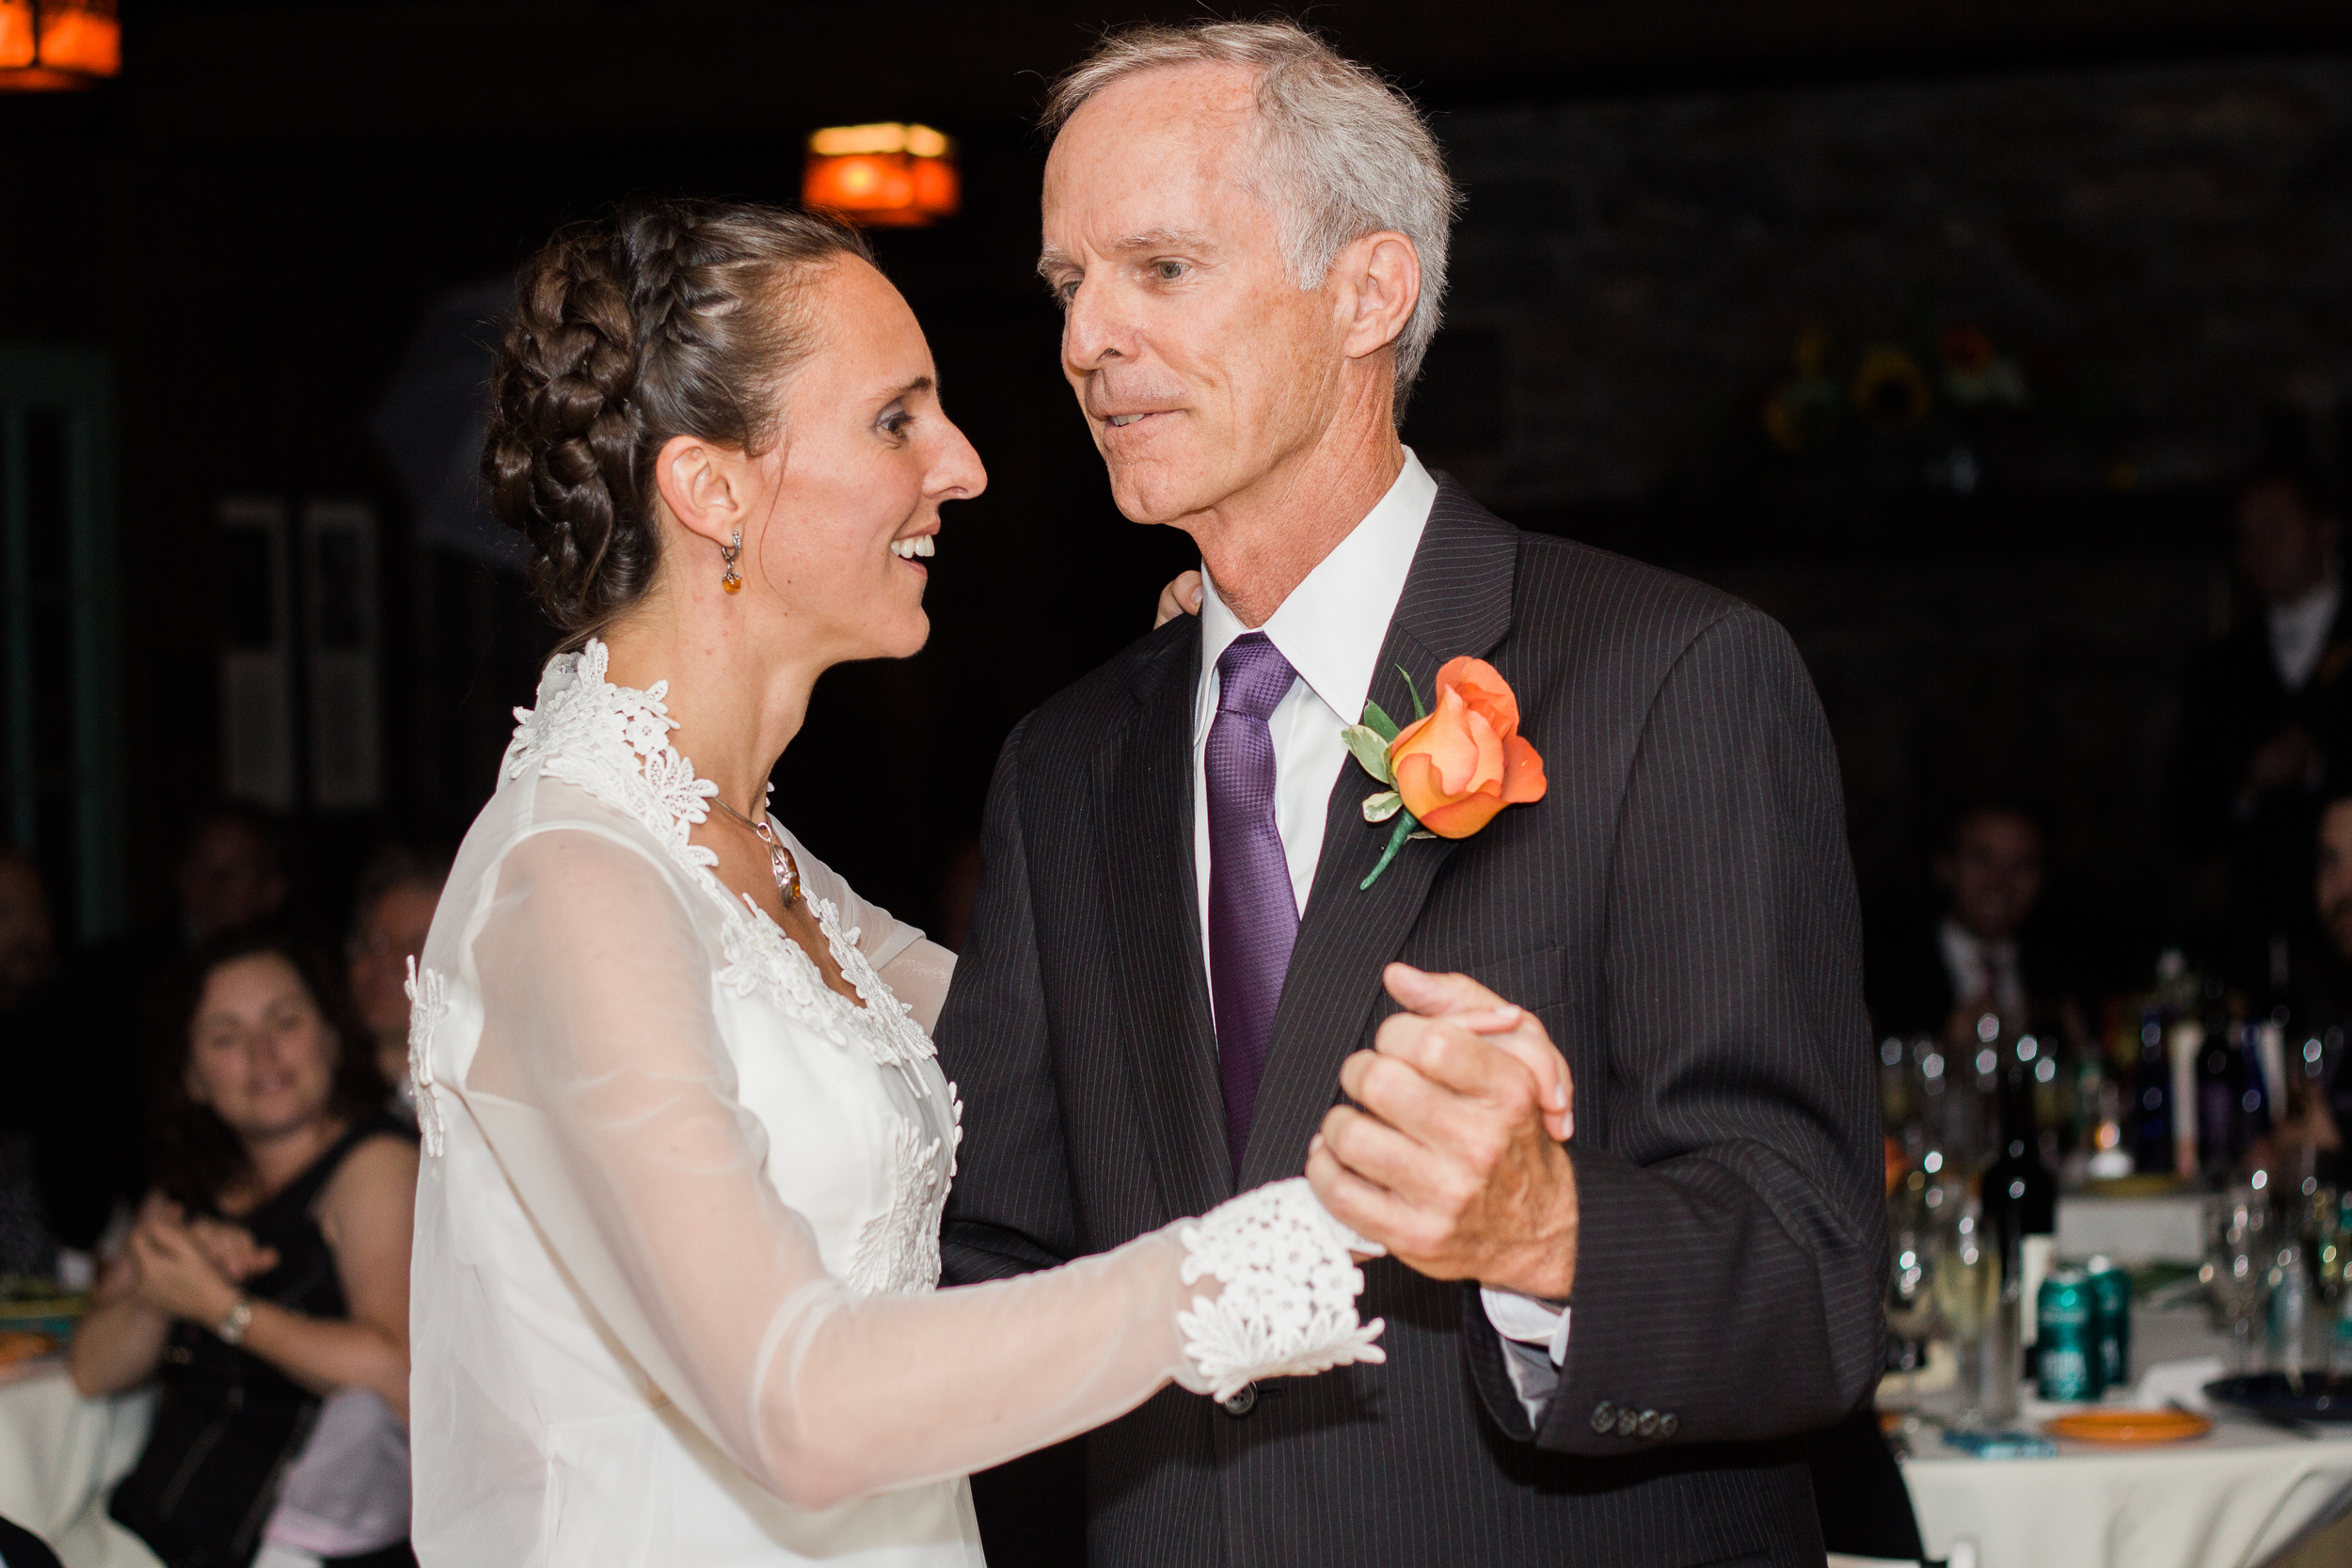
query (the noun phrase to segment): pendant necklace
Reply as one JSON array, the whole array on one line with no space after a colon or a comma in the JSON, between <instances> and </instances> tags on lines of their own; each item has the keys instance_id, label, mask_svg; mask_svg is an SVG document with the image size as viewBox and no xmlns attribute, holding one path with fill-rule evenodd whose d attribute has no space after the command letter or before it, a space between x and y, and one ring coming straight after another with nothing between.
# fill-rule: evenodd
<instances>
[{"instance_id":1,"label":"pendant necklace","mask_svg":"<svg viewBox=\"0 0 2352 1568\"><path fill-rule=\"evenodd\" d=\"M772 873L783 904L788 910L799 898L803 891L796 860L777 837L771 824L764 817L756 821L738 811L722 797L715 795L709 798L731 816L752 832L769 849Z\"/></svg>"}]
</instances>

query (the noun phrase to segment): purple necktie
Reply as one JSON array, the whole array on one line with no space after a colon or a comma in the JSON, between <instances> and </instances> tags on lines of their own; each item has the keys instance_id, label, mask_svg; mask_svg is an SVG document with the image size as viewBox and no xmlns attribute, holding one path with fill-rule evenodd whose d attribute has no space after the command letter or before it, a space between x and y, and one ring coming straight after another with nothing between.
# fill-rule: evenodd
<instances>
[{"instance_id":1,"label":"purple necktie","mask_svg":"<svg viewBox=\"0 0 2352 1568\"><path fill-rule=\"evenodd\" d=\"M1267 718L1292 686L1295 672L1263 633L1251 632L1234 641L1218 658L1219 704L1208 736L1204 763L1210 833L1209 958L1228 1145L1235 1173L1241 1166L1272 1025L1297 929L1298 916L1283 846L1276 823L1276 765Z\"/></svg>"}]
</instances>

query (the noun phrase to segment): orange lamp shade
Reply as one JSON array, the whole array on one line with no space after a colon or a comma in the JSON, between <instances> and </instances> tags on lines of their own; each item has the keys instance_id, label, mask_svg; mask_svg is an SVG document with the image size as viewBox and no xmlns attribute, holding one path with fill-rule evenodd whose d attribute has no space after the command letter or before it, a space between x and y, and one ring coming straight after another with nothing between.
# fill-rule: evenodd
<instances>
[{"instance_id":1,"label":"orange lamp shade","mask_svg":"<svg viewBox=\"0 0 2352 1568\"><path fill-rule=\"evenodd\" d=\"M829 210L853 223L866 226L920 227L955 214L960 205L960 182L952 140L923 125L885 122L822 130L811 135L803 178L803 203L809 208Z\"/></svg>"},{"instance_id":2,"label":"orange lamp shade","mask_svg":"<svg viewBox=\"0 0 2352 1568\"><path fill-rule=\"evenodd\" d=\"M38 59L36 21L30 0L0 0L0 69L21 69L33 66Z\"/></svg>"},{"instance_id":3,"label":"orange lamp shade","mask_svg":"<svg viewBox=\"0 0 2352 1568\"><path fill-rule=\"evenodd\" d=\"M57 90L85 87L96 80L119 75L121 63L120 25L114 0L0 0L0 90Z\"/></svg>"},{"instance_id":4,"label":"orange lamp shade","mask_svg":"<svg viewBox=\"0 0 2352 1568\"><path fill-rule=\"evenodd\" d=\"M112 7L52 5L42 5L39 63L53 69L101 77L111 77L120 74L120 24Z\"/></svg>"}]
</instances>

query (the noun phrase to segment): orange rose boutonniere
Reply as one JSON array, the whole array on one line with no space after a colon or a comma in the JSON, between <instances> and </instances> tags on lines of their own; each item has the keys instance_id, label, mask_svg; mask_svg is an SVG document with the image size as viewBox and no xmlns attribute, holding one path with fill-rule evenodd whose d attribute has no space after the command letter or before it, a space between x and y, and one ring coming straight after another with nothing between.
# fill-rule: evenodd
<instances>
[{"instance_id":1,"label":"orange rose boutonniere","mask_svg":"<svg viewBox=\"0 0 2352 1568\"><path fill-rule=\"evenodd\" d=\"M1516 696L1498 672L1484 660L1464 657L1448 661L1437 674L1435 712L1425 708L1406 673L1419 717L1401 730L1376 704L1367 703L1361 721L1342 732L1351 752L1375 779L1391 787L1365 800L1362 811L1367 822L1396 822L1381 859L1359 887L1369 889L1411 837L1467 838L1484 828L1507 805L1538 801L1548 788L1541 757L1519 734Z\"/></svg>"}]
</instances>

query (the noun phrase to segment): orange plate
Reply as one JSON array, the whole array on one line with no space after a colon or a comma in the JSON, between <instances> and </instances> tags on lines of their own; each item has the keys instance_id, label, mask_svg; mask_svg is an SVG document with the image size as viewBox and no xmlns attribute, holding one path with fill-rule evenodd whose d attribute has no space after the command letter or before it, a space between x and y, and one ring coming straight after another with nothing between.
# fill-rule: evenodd
<instances>
[{"instance_id":1,"label":"orange plate","mask_svg":"<svg viewBox=\"0 0 2352 1568\"><path fill-rule=\"evenodd\" d=\"M2093 1410L2054 1418L2044 1424L2044 1431L2052 1436L2113 1445L2151 1445L2181 1441L2205 1434L2214 1423L2207 1418L2174 1409L2118 1409Z\"/></svg>"},{"instance_id":2,"label":"orange plate","mask_svg":"<svg viewBox=\"0 0 2352 1568\"><path fill-rule=\"evenodd\" d=\"M49 1335L18 1331L0 1330L0 1367L50 1354L58 1348L58 1341Z\"/></svg>"}]
</instances>

